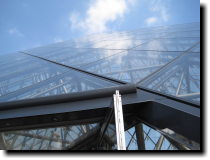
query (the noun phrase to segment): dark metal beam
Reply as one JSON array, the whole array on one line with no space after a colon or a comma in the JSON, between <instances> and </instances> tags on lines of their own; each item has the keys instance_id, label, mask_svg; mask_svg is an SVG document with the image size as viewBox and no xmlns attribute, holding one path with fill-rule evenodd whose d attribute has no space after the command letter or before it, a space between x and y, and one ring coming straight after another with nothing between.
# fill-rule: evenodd
<instances>
[{"instance_id":1,"label":"dark metal beam","mask_svg":"<svg viewBox=\"0 0 210 160\"><path fill-rule=\"evenodd\" d=\"M49 60L45 58L33 55L24 52L20 52L27 55L38 58L45 61L59 65L76 71L92 76L105 80L111 82L116 83L120 85L121 84L127 84L129 83L120 80L108 77L101 75L86 71L85 70L74 67L67 65L63 64L50 60ZM153 90L140 86L136 87L147 92L152 93L163 96L164 97L177 101L182 102L182 103L191 105L199 108L200 106L200 104L195 103L191 101L188 101L188 100L176 97L175 96L166 94ZM169 64L172 63L182 55L185 55L189 49L188 50L176 58L172 61L169 62ZM197 44L196 42L195 47ZM192 49L194 47L193 45ZM158 71L159 73L159 70Z\"/></svg>"},{"instance_id":2,"label":"dark metal beam","mask_svg":"<svg viewBox=\"0 0 210 160\"><path fill-rule=\"evenodd\" d=\"M161 146L162 146L164 140L164 136L162 134L159 138L159 139L156 145L155 146L155 150L161 150Z\"/></svg>"},{"instance_id":3,"label":"dark metal beam","mask_svg":"<svg viewBox=\"0 0 210 160\"><path fill-rule=\"evenodd\" d=\"M89 99L91 99L103 97L111 97L117 89L118 90L119 90L121 94L135 93L136 91L136 86L133 84L129 84L127 85L123 85L115 87L106 88L94 90L87 91L74 93L57 95L55 96L51 96L43 97L32 99L21 100L17 101L7 102L0 103L0 111L4 110L15 109L26 107L31 107L43 105L55 104L69 102L79 101Z\"/></svg>"},{"instance_id":4,"label":"dark metal beam","mask_svg":"<svg viewBox=\"0 0 210 160\"><path fill-rule=\"evenodd\" d=\"M177 106L176 110L173 106L177 105L175 103L169 105L170 102L166 100L159 100L161 101L156 100L155 102L149 102L142 104L135 104L136 106L136 115L139 119L141 121L146 124L150 126L155 126L158 130L162 130L167 128L175 132L176 133L188 138L190 140L192 140L198 143L200 143L200 138L201 140L200 133L200 111L199 109L195 110L192 108L187 111L187 110L183 111L180 110L182 106Z\"/></svg>"},{"instance_id":5,"label":"dark metal beam","mask_svg":"<svg viewBox=\"0 0 210 160\"><path fill-rule=\"evenodd\" d=\"M95 90L90 92L87 96L82 96L83 94L88 92L75 93L68 97L70 95L59 95L51 97L46 97L34 99L3 103L0 104L0 131L36 128L59 126L69 124L82 124L92 122L97 122L103 119L108 107L109 107L113 91L108 94L100 93L99 95ZM171 128L176 132L181 134L200 143L200 105L189 102L176 97L168 95L142 87L138 87L137 94L130 94L122 95L124 108L123 109L125 115L130 114L136 114L139 109L140 111L138 116L149 124L154 125L158 128ZM127 84L124 82L81 70L70 66L63 65L61 66L67 67L80 72L120 84ZM173 120L181 115L181 118L176 122ZM50 61L39 57L38 58L48 61ZM52 61L52 63L61 64ZM187 122L185 117L188 117ZM179 127L178 124L182 124ZM126 93L127 89L125 89Z\"/></svg>"},{"instance_id":6,"label":"dark metal beam","mask_svg":"<svg viewBox=\"0 0 210 160\"><path fill-rule=\"evenodd\" d=\"M145 150L144 135L143 127L141 123L140 123L136 125L135 126L136 136L138 148L138 150Z\"/></svg>"},{"instance_id":7,"label":"dark metal beam","mask_svg":"<svg viewBox=\"0 0 210 160\"><path fill-rule=\"evenodd\" d=\"M2 133L0 133L0 150L6 150L6 146Z\"/></svg>"},{"instance_id":8,"label":"dark metal beam","mask_svg":"<svg viewBox=\"0 0 210 160\"><path fill-rule=\"evenodd\" d=\"M70 102L36 106L37 107L26 107L8 110L0 111L0 131L43 128L77 124L85 124L99 122L103 120L106 114L111 102L112 96L100 98L81 100ZM200 109L195 107L165 98L158 95L152 94L141 90L137 90L137 93L132 94L128 94L122 95L123 111L124 116L131 115L136 115L141 120L147 124L155 126L159 129L169 128L175 132L180 134L200 144Z\"/></svg>"}]
</instances>

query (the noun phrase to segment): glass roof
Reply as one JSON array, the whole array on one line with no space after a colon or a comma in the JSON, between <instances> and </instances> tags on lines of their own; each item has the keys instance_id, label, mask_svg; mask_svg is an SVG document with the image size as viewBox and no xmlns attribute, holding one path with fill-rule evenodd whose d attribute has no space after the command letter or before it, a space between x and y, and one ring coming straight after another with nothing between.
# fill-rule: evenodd
<instances>
[{"instance_id":1,"label":"glass roof","mask_svg":"<svg viewBox=\"0 0 210 160\"><path fill-rule=\"evenodd\" d=\"M73 92L106 87L116 85L101 79L80 73L53 63L39 59L29 55L35 55L58 63L63 64L119 80L131 83L137 83L138 85L193 101L200 101L200 23L192 23L188 24L167 26L148 28L124 32L117 32L94 34L80 39L58 43L32 49L2 57L0 60L0 101L4 101L18 99L27 98ZM78 89L72 79L83 80ZM89 86L85 88L84 86L93 82L97 87ZM23 95L23 89L26 89ZM59 86L63 86L62 90Z\"/></svg>"},{"instance_id":2,"label":"glass roof","mask_svg":"<svg viewBox=\"0 0 210 160\"><path fill-rule=\"evenodd\" d=\"M93 123L95 124L81 125L77 125L65 126L53 128L41 129L27 130L15 131L5 132L0 136L2 136L4 141L4 145L7 150L65 150L69 148L74 146L77 143L93 132L94 132L99 128L99 124L97 123Z\"/></svg>"},{"instance_id":3,"label":"glass roof","mask_svg":"<svg viewBox=\"0 0 210 160\"><path fill-rule=\"evenodd\" d=\"M161 143L160 148L157 147L160 140L162 136L160 133L144 124L141 124L143 128L144 138L145 151L146 150L177 150L177 148L170 143L165 137L163 137L162 144ZM135 127L133 127L131 128L125 132L126 146L127 150L138 150L138 146L137 141Z\"/></svg>"},{"instance_id":4,"label":"glass roof","mask_svg":"<svg viewBox=\"0 0 210 160\"><path fill-rule=\"evenodd\" d=\"M134 83L141 87L147 88L178 97L194 102L200 102L200 24L196 23L179 25L154 27L124 32L115 32L91 35L80 39L62 42L6 55L0 57L0 102L39 97L77 92L91 90L119 85L119 84L96 76L101 75L129 83ZM40 129L24 131L4 132L3 134L6 145L14 147L11 149L62 149L71 145L77 138L76 136L81 136L87 130L98 126L98 124L80 125L59 127L46 129ZM155 149L157 142L161 139L161 135L156 131L143 124L145 146L147 150ZM128 151L137 149L135 130L131 127L126 133L126 143ZM166 150L177 150L165 139L163 139L161 149ZM97 75L94 76L62 66L62 64L82 70L94 73ZM74 132L77 132L74 137Z\"/></svg>"},{"instance_id":5,"label":"glass roof","mask_svg":"<svg viewBox=\"0 0 210 160\"><path fill-rule=\"evenodd\" d=\"M4 59L4 60L0 65L2 64L2 67L0 69L1 73L0 78L0 102L16 100L47 96L51 95L55 95L68 93L79 92L96 89L114 86L119 85L110 81L106 81L97 77L92 76L79 72L77 72L66 67L60 66L53 63L29 56L21 53L17 53L9 56L9 57Z\"/></svg>"}]
</instances>

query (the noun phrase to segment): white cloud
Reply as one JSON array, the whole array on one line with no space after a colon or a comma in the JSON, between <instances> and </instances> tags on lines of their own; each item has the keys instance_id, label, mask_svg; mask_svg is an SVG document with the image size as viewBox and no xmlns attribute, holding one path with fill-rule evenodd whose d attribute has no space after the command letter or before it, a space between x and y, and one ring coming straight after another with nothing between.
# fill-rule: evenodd
<instances>
[{"instance_id":1,"label":"white cloud","mask_svg":"<svg viewBox=\"0 0 210 160\"><path fill-rule=\"evenodd\" d=\"M153 15L156 15L150 17L145 20L145 23L149 26L156 23L167 22L169 20L170 16L169 11L169 7L168 7L169 0L168 1L164 0L151 0L149 4L149 9ZM167 4L166 2L167 2L168 2Z\"/></svg>"},{"instance_id":2,"label":"white cloud","mask_svg":"<svg viewBox=\"0 0 210 160\"><path fill-rule=\"evenodd\" d=\"M11 35L15 35L20 37L24 37L24 34L21 32L16 28L12 28L8 30L8 33Z\"/></svg>"},{"instance_id":3,"label":"white cloud","mask_svg":"<svg viewBox=\"0 0 210 160\"><path fill-rule=\"evenodd\" d=\"M146 22L148 26L156 22L157 22L157 18L155 17L150 17L146 19Z\"/></svg>"},{"instance_id":4,"label":"white cloud","mask_svg":"<svg viewBox=\"0 0 210 160\"><path fill-rule=\"evenodd\" d=\"M91 48L104 48L104 50L100 50L100 54L104 56L101 57L108 57L120 52L122 52L118 50L114 51L113 49L124 49L123 54L124 55L119 56L115 59L115 63L118 64L120 64L125 56L128 54L128 50L125 49L128 49L143 43L143 41L141 40L135 40L131 37L133 36L129 34L128 35L125 31L124 34L118 32L114 32L113 31L111 40L102 40L103 38L101 37L106 37L111 35L108 33L94 34L93 38L94 40L94 41L90 43L92 44Z\"/></svg>"},{"instance_id":5,"label":"white cloud","mask_svg":"<svg viewBox=\"0 0 210 160\"><path fill-rule=\"evenodd\" d=\"M71 24L71 29L73 30L77 28L79 24L79 18L80 14L77 12L72 12L69 18L69 20Z\"/></svg>"},{"instance_id":6,"label":"white cloud","mask_svg":"<svg viewBox=\"0 0 210 160\"><path fill-rule=\"evenodd\" d=\"M164 1L162 0L156 0L152 1L153 5L152 3L151 11L158 13L158 14L163 21L168 21L169 17L168 7L165 0Z\"/></svg>"},{"instance_id":7,"label":"white cloud","mask_svg":"<svg viewBox=\"0 0 210 160\"><path fill-rule=\"evenodd\" d=\"M116 21L118 19L123 18L123 17L127 10L128 12L128 5L134 5L135 1L136 0L92 0L90 6L86 12L86 15L84 19L80 19L79 16L80 15L76 12L74 12L70 15L69 19L71 23L71 29L80 29L86 32L87 33L95 33L104 32L108 30L107 23Z\"/></svg>"}]
</instances>

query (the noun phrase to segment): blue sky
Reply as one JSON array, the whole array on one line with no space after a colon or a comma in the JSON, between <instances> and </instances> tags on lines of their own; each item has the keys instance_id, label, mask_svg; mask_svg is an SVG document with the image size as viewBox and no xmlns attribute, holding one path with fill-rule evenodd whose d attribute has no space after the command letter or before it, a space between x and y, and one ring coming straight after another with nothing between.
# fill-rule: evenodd
<instances>
[{"instance_id":1,"label":"blue sky","mask_svg":"<svg viewBox=\"0 0 210 160\"><path fill-rule=\"evenodd\" d=\"M52 43L78 38L92 33L116 31L124 31L147 27L196 22L200 21L200 0L0 0L0 54L12 53L13 52L32 48Z\"/></svg>"}]
</instances>

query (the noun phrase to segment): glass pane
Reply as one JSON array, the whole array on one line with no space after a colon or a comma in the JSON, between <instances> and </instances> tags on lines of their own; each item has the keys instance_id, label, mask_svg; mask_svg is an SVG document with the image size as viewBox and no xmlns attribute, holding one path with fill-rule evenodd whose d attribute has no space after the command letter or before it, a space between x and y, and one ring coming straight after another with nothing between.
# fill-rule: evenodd
<instances>
[{"instance_id":1,"label":"glass pane","mask_svg":"<svg viewBox=\"0 0 210 160\"><path fill-rule=\"evenodd\" d=\"M116 131L116 127L114 121L109 123L107 128L105 132L105 134L103 138L102 145L100 149L103 150L117 150L117 146Z\"/></svg>"},{"instance_id":2,"label":"glass pane","mask_svg":"<svg viewBox=\"0 0 210 160\"><path fill-rule=\"evenodd\" d=\"M200 40L200 23L190 23L188 24L181 24L169 26L152 27L148 28L143 28L131 31L115 32L95 34L76 40L53 44L45 47L41 47L25 51L28 53L36 55L67 65L80 68L87 71L113 78L127 82L138 83L142 86L152 88L155 82L151 82L150 86L143 84L146 81L151 79L151 75L153 74L165 65L181 54L185 51L196 52L200 52L200 45L198 44ZM173 66L166 71L162 72L162 75L156 76L156 81L162 77L167 77L171 80L160 81L159 85L155 85L154 89L164 93L166 93L181 97L186 99L199 102L200 100L200 72L198 71L200 68L200 56L197 61L197 65L189 65L189 74L191 74L190 78L188 78L187 74L182 74L181 67ZM180 71L176 70L180 67Z\"/></svg>"},{"instance_id":3,"label":"glass pane","mask_svg":"<svg viewBox=\"0 0 210 160\"><path fill-rule=\"evenodd\" d=\"M184 38L195 37L200 37L200 29L197 29L193 30L188 30L177 32L167 32L163 34L163 37L166 38L172 38L176 37L177 38L182 38L180 37Z\"/></svg>"},{"instance_id":4,"label":"glass pane","mask_svg":"<svg viewBox=\"0 0 210 160\"><path fill-rule=\"evenodd\" d=\"M98 144L98 149L101 150L117 150L117 140L116 129L115 116L113 102L111 103L111 107L109 108L103 123L99 134L100 134L100 138Z\"/></svg>"},{"instance_id":5,"label":"glass pane","mask_svg":"<svg viewBox=\"0 0 210 160\"><path fill-rule=\"evenodd\" d=\"M138 85L154 90L186 99L195 102L200 102L200 27L200 23L191 23L189 24L144 28L132 31L107 33L91 35L80 39L53 44L24 51L26 53L39 56L63 64L79 68L91 72L127 82L138 83ZM85 91L114 86L119 85L112 82L69 69L43 60L26 55L22 52L18 53L10 54L0 57L0 102L30 98ZM18 131L14 133L2 133L6 145L11 146L15 149L50 149L60 149L64 146L69 148L72 143L69 143L70 139L67 138L66 142L62 142L62 137L67 127L57 127L57 128L33 130L27 131ZM153 150L160 139L161 135L150 127L143 125L146 150L147 149ZM127 149L134 150L138 149L137 145L135 129L131 128L125 132ZM71 142L79 136L83 129L89 128L85 126L71 126L75 132L68 131L72 138ZM114 124L110 122L106 135L112 140L114 136ZM167 149L172 150L176 148L169 143L165 138L160 149L165 150ZM47 136L48 138L42 140L39 136Z\"/></svg>"},{"instance_id":6,"label":"glass pane","mask_svg":"<svg viewBox=\"0 0 210 160\"><path fill-rule=\"evenodd\" d=\"M16 131L4 132L0 133L2 137L5 148L5 150L64 150L72 148L77 143L90 135L92 135L92 132L96 132L99 128L99 124L97 123L93 123L95 124L81 125L75 125L44 129L24 130Z\"/></svg>"},{"instance_id":7,"label":"glass pane","mask_svg":"<svg viewBox=\"0 0 210 160\"><path fill-rule=\"evenodd\" d=\"M18 56L14 56L14 59L9 59L7 64L9 69L7 70L1 69L0 82L0 102L15 100L53 95L63 94L68 93L79 92L96 89L114 86L118 85L118 84L95 77L60 66L43 60L26 55L22 54L18 54ZM22 60L24 62L21 64ZM17 65L14 63L18 63Z\"/></svg>"},{"instance_id":8,"label":"glass pane","mask_svg":"<svg viewBox=\"0 0 210 160\"><path fill-rule=\"evenodd\" d=\"M117 79L128 82L132 82L135 83L139 81L164 65L179 55L180 55L180 52L167 52L145 51L135 51L129 50L131 51L124 51L123 53L117 54L93 63L79 67L82 69L109 77Z\"/></svg>"},{"instance_id":9,"label":"glass pane","mask_svg":"<svg viewBox=\"0 0 210 160\"><path fill-rule=\"evenodd\" d=\"M143 128L144 136L144 143L142 143L146 146L144 146L145 150L177 150L167 139L163 137L162 142L161 139L161 134L157 131L144 124L142 124ZM125 131L126 138L126 142L127 150L138 150L138 146L137 141L135 127L133 127ZM158 148L158 145L160 145L160 148Z\"/></svg>"},{"instance_id":10,"label":"glass pane","mask_svg":"<svg viewBox=\"0 0 210 160\"><path fill-rule=\"evenodd\" d=\"M161 70L155 74L147 78L143 81L139 83L139 85L145 87L165 93L169 94L186 99L191 101L195 101L199 102L200 100L200 53L198 53L191 52L185 54L172 63Z\"/></svg>"},{"instance_id":11,"label":"glass pane","mask_svg":"<svg viewBox=\"0 0 210 160\"><path fill-rule=\"evenodd\" d=\"M92 62L97 61L106 57L108 57L112 55L114 55L118 53L123 52L122 50L116 50L98 49L73 49L69 48L71 49L60 50L59 52L51 52L51 54L50 55L45 57L46 58L53 61L59 62L59 63L67 65L76 67L79 66L87 65L87 64Z\"/></svg>"},{"instance_id":12,"label":"glass pane","mask_svg":"<svg viewBox=\"0 0 210 160\"><path fill-rule=\"evenodd\" d=\"M157 39L150 41L147 43L143 44L138 47L135 48L135 50L147 50L164 51L185 51L189 49L194 45L198 43L200 40L200 38L196 38L193 37L189 38L165 38Z\"/></svg>"},{"instance_id":13,"label":"glass pane","mask_svg":"<svg viewBox=\"0 0 210 160\"><path fill-rule=\"evenodd\" d=\"M8 63L4 65L4 66L0 68L1 75L0 76L0 98L1 100L2 96L7 97L8 94L27 87L36 85L37 84L49 79L60 75L63 73L68 71L68 69L63 67L60 67L54 64L35 58L22 54L17 53L16 55L15 53L11 59L8 55L8 59L4 61Z\"/></svg>"},{"instance_id":14,"label":"glass pane","mask_svg":"<svg viewBox=\"0 0 210 160\"><path fill-rule=\"evenodd\" d=\"M133 127L131 128L125 132L126 146L127 150L138 150L138 145L137 144L136 137L135 128Z\"/></svg>"}]
</instances>

